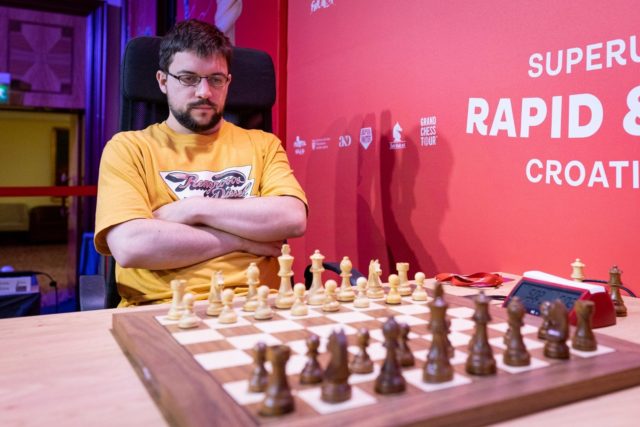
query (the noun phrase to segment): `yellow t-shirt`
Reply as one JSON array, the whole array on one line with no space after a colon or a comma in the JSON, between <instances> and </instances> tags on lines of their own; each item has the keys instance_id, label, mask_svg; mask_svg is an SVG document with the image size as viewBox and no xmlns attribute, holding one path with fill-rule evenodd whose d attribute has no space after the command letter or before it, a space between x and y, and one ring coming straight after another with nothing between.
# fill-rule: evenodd
<instances>
[{"instance_id":1,"label":"yellow t-shirt","mask_svg":"<svg viewBox=\"0 0 640 427\"><path fill-rule=\"evenodd\" d=\"M99 178L96 216L95 245L100 254L111 255L104 236L110 227L132 219L153 218L152 212L165 204L189 197L243 198L257 196L294 196L307 204L305 194L294 176L281 143L274 135L257 130L247 130L224 121L219 131L211 135L187 135L174 133L165 122L153 125L143 130L117 133L109 142L102 153ZM233 252L195 265L177 269L155 270L116 267L116 279L122 300L120 306L163 301L171 299L170 280L183 279L187 281L187 291L203 294L209 292L211 275L218 270L223 271L225 286L237 286L246 283L245 271L251 262L256 262L261 272L260 282L274 288L279 284L277 258L262 257L243 252Z\"/></svg>"}]
</instances>

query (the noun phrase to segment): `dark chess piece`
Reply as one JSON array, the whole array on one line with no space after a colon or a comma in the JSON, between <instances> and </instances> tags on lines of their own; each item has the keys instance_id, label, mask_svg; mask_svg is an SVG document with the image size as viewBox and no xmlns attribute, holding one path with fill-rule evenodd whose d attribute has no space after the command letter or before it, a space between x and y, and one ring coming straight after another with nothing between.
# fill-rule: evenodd
<instances>
[{"instance_id":1,"label":"dark chess piece","mask_svg":"<svg viewBox=\"0 0 640 427\"><path fill-rule=\"evenodd\" d=\"M450 333L451 320L445 317L446 326L447 330L446 331L445 338L447 346L447 352L450 359L454 357L455 350L448 337L449 331ZM436 281L434 287L434 300L438 300L438 299L442 300L445 305L446 303L444 297L444 292L443 283L439 281Z\"/></svg>"},{"instance_id":2,"label":"dark chess piece","mask_svg":"<svg viewBox=\"0 0 640 427\"><path fill-rule=\"evenodd\" d=\"M542 340L546 340L547 332L549 328L549 313L551 305L551 301L543 301L540 305L540 315L542 319L541 325L538 331L538 338Z\"/></svg>"},{"instance_id":3,"label":"dark chess piece","mask_svg":"<svg viewBox=\"0 0 640 427\"><path fill-rule=\"evenodd\" d=\"M300 384L313 384L320 383L322 380L323 371L317 359L318 353L318 349L320 341L318 336L312 334L306 339L307 349L307 361L300 375Z\"/></svg>"},{"instance_id":4,"label":"dark chess piece","mask_svg":"<svg viewBox=\"0 0 640 427\"><path fill-rule=\"evenodd\" d=\"M383 326L383 332L385 339L384 345L387 351L386 356L379 375L376 379L375 384L375 391L380 394L390 394L403 392L406 388L406 381L402 375L401 368L398 362L396 350L397 350L398 340L400 329L398 324L392 316L387 319Z\"/></svg>"},{"instance_id":5,"label":"dark chess piece","mask_svg":"<svg viewBox=\"0 0 640 427\"><path fill-rule=\"evenodd\" d=\"M266 390L268 382L268 373L264 366L266 358L266 346L264 342L258 342L254 348L254 367L249 383L249 392L263 392Z\"/></svg>"},{"instance_id":6,"label":"dark chess piece","mask_svg":"<svg viewBox=\"0 0 640 427\"><path fill-rule=\"evenodd\" d=\"M286 371L286 364L290 356L291 349L285 345L276 345L267 348L267 359L271 362L272 370L266 391L266 395L258 414L265 416L271 416L282 415L294 411L294 400L287 380Z\"/></svg>"},{"instance_id":7,"label":"dark chess piece","mask_svg":"<svg viewBox=\"0 0 640 427\"><path fill-rule=\"evenodd\" d=\"M503 361L505 365L514 366L525 366L530 365L530 355L527 350L522 337L521 328L524 324L523 320L525 312L525 308L518 297L513 297L507 307L509 329L505 335L505 341L506 349L503 355Z\"/></svg>"},{"instance_id":8,"label":"dark chess piece","mask_svg":"<svg viewBox=\"0 0 640 427\"><path fill-rule=\"evenodd\" d=\"M351 398L351 387L348 382L349 375L347 343L346 335L341 331L334 331L330 336L327 348L331 356L329 363L325 371L321 389L321 399L326 402L333 403L343 402Z\"/></svg>"},{"instance_id":9,"label":"dark chess piece","mask_svg":"<svg viewBox=\"0 0 640 427\"><path fill-rule=\"evenodd\" d=\"M359 351L351 362L349 366L352 373L363 374L371 373L374 369L374 365L367 352L367 348L369 344L369 331L365 328L361 328L358 333L357 340Z\"/></svg>"},{"instance_id":10,"label":"dark chess piece","mask_svg":"<svg viewBox=\"0 0 640 427\"><path fill-rule=\"evenodd\" d=\"M512 337L512 331L510 325L505 332L504 336L503 337L503 342L505 346L507 346L509 341Z\"/></svg>"},{"instance_id":11,"label":"dark chess piece","mask_svg":"<svg viewBox=\"0 0 640 427\"><path fill-rule=\"evenodd\" d=\"M423 381L429 383L440 383L452 380L454 372L449 359L448 342L446 338L448 331L446 316L447 305L443 298L438 298L429 303L431 315L429 326L432 336L432 341L423 370Z\"/></svg>"},{"instance_id":12,"label":"dark chess piece","mask_svg":"<svg viewBox=\"0 0 640 427\"><path fill-rule=\"evenodd\" d=\"M410 329L409 325L405 323L402 323L399 325L400 329L400 334L398 342L398 347L397 351L398 361L401 367L410 367L415 365L415 360L412 352L408 344L409 338Z\"/></svg>"},{"instance_id":13,"label":"dark chess piece","mask_svg":"<svg viewBox=\"0 0 640 427\"><path fill-rule=\"evenodd\" d=\"M469 343L469 355L466 362L466 372L475 375L490 375L496 373L496 363L491 346L488 341L487 328L487 324L491 321L491 317L489 313L489 303L490 299L481 290L475 299L475 311L472 318L475 322L475 331Z\"/></svg>"},{"instance_id":14,"label":"dark chess piece","mask_svg":"<svg viewBox=\"0 0 640 427\"><path fill-rule=\"evenodd\" d=\"M551 305L549 312L549 327L546 336L546 342L544 348L544 356L554 359L568 359L570 356L569 348L566 343L569 333L569 324L567 308L561 300L555 300Z\"/></svg>"},{"instance_id":15,"label":"dark chess piece","mask_svg":"<svg viewBox=\"0 0 640 427\"><path fill-rule=\"evenodd\" d=\"M572 340L572 348L582 351L593 351L597 350L597 342L594 334L592 330L592 321L595 305L593 301L583 300L579 300L575 302L574 307L577 319L577 325Z\"/></svg>"},{"instance_id":16,"label":"dark chess piece","mask_svg":"<svg viewBox=\"0 0 640 427\"><path fill-rule=\"evenodd\" d=\"M610 295L615 308L617 318L618 317L627 317L627 310L620 292L620 288L622 285L621 279L621 275L622 271L615 265L610 269L609 274L610 276L608 284L610 287Z\"/></svg>"}]
</instances>

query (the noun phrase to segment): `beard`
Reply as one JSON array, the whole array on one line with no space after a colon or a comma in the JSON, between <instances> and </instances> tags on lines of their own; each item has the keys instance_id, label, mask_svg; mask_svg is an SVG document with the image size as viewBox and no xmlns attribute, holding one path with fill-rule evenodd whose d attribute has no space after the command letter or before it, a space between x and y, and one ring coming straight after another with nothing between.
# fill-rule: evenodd
<instances>
[{"instance_id":1,"label":"beard","mask_svg":"<svg viewBox=\"0 0 640 427\"><path fill-rule=\"evenodd\" d=\"M218 109L216 105L205 99L191 104L190 104L183 110L179 110L173 107L173 105L169 102L169 109L177 121L185 128L195 133L201 133L213 129L222 120L222 109ZM213 108L213 114L208 122L202 123L198 122L191 114L192 109L201 105L207 105Z\"/></svg>"}]
</instances>

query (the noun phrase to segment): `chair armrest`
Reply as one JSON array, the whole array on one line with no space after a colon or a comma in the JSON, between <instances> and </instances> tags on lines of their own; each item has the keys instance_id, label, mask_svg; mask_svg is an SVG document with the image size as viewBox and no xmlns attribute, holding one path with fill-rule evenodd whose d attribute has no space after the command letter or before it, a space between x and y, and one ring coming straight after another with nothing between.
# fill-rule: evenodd
<instances>
[{"instance_id":1,"label":"chair armrest","mask_svg":"<svg viewBox=\"0 0 640 427\"><path fill-rule=\"evenodd\" d=\"M105 307L105 293L106 285L104 276L100 275L79 275L79 299L80 311L87 311L107 308Z\"/></svg>"}]
</instances>

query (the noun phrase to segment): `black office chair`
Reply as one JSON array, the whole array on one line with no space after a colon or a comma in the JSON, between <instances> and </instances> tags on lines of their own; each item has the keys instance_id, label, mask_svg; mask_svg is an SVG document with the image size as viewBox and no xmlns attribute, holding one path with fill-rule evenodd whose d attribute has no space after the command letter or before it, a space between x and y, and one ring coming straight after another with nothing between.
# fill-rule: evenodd
<instances>
[{"instance_id":1,"label":"black office chair","mask_svg":"<svg viewBox=\"0 0 640 427\"><path fill-rule=\"evenodd\" d=\"M159 66L159 55L160 37L139 37L130 40L126 46L121 69L121 104L120 127L122 131L143 129L152 124L165 120L168 116L168 108L165 95L160 91L155 77ZM247 129L259 129L270 132L272 128L271 110L276 98L275 73L272 60L267 53L258 50L234 47L230 71L233 77L229 88L224 115L226 120ZM105 276L80 276L79 296L81 311L116 307L120 300L115 279L115 263L112 257L105 257Z\"/></svg>"}]
</instances>

